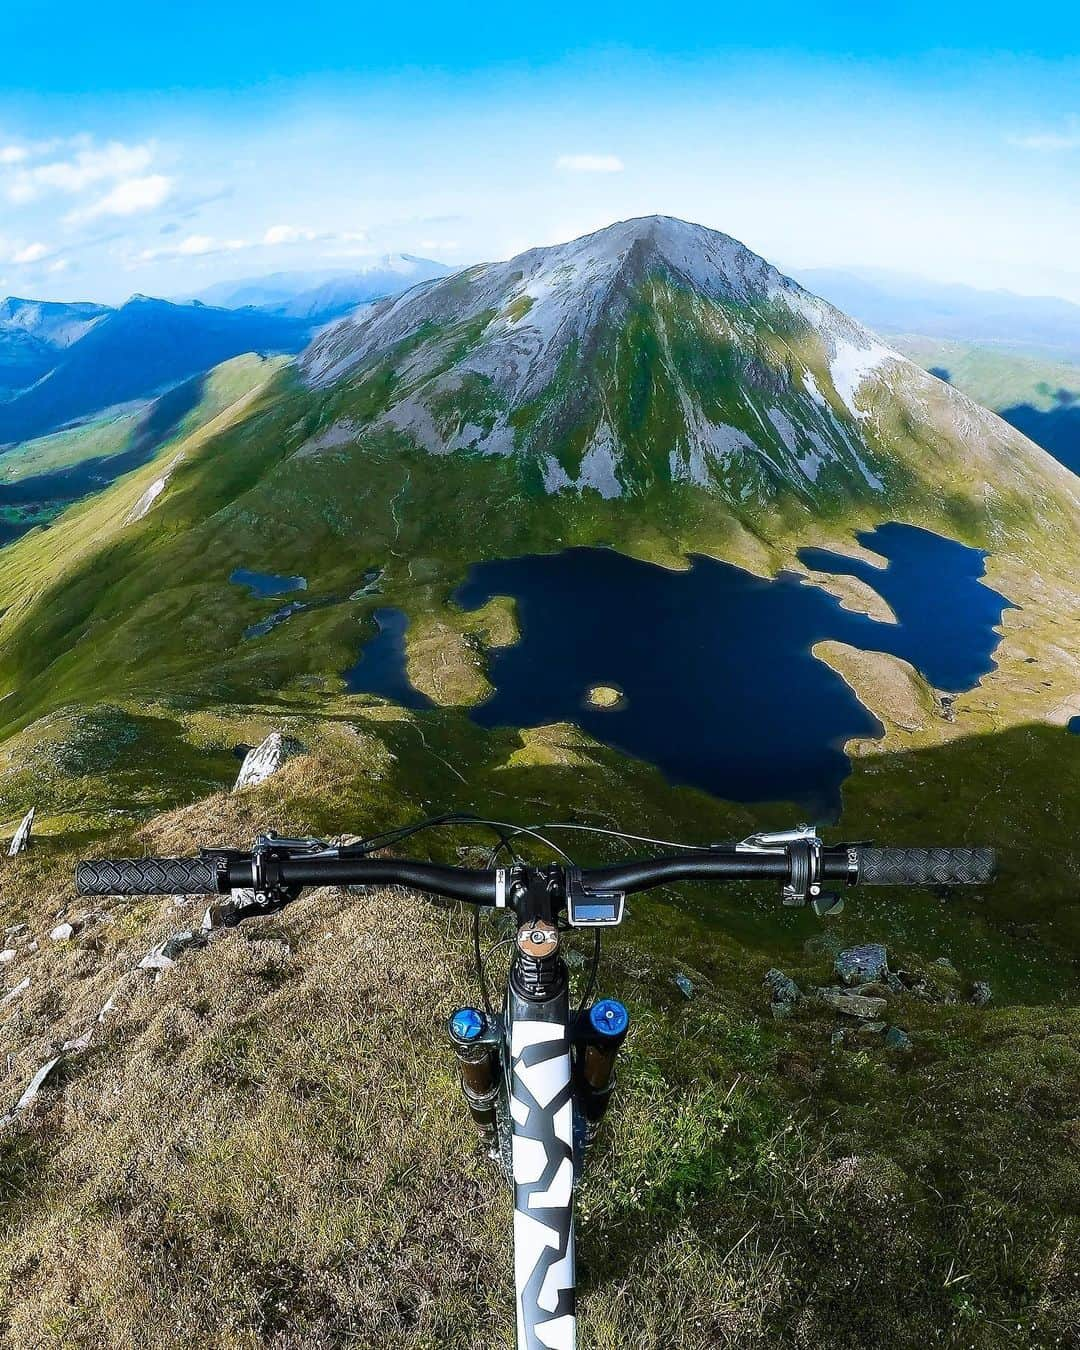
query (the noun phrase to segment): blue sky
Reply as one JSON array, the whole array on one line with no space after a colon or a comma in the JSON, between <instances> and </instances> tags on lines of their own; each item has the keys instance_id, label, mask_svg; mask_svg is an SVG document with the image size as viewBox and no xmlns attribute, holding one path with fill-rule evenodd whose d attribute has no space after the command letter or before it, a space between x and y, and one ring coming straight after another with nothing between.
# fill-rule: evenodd
<instances>
[{"instance_id":1,"label":"blue sky","mask_svg":"<svg viewBox=\"0 0 1080 1350\"><path fill-rule=\"evenodd\" d=\"M5 72L0 94L0 293L118 300L135 291L176 296L223 278L291 269L355 268L397 249L464 264L563 239L624 217L658 210L729 231L781 266L883 266L937 278L1080 298L1080 38L1072 9L975 6L755 4L468 6L241 3L50 5L24 2L5 14Z\"/></svg>"}]
</instances>

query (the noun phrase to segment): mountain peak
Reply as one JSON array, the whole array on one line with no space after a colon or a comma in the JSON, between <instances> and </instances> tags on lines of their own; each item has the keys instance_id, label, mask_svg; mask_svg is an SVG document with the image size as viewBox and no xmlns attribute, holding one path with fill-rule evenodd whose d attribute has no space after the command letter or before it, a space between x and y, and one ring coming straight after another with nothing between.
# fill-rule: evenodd
<instances>
[{"instance_id":1,"label":"mountain peak","mask_svg":"<svg viewBox=\"0 0 1080 1350\"><path fill-rule=\"evenodd\" d=\"M415 288L396 299L387 299L340 323L313 344L301 362L307 376L317 382L335 379L382 346L401 340L425 324L468 322L493 312L503 316L491 331L504 371L508 363L518 372L517 396L526 397L546 383L569 343L585 346L610 318L616 325L650 284L666 283L715 303L748 305L780 294L805 296L798 286L730 235L669 216L653 215L622 221L564 243L534 248L503 262L476 266ZM522 347L525 331L532 335L528 359Z\"/></svg>"}]
</instances>

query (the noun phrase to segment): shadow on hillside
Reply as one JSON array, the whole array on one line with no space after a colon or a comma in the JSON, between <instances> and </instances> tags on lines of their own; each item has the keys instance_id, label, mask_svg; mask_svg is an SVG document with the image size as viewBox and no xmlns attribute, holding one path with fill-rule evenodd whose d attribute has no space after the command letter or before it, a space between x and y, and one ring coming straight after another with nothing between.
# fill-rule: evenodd
<instances>
[{"instance_id":1,"label":"shadow on hillside","mask_svg":"<svg viewBox=\"0 0 1080 1350\"><path fill-rule=\"evenodd\" d=\"M1048 411L1042 411L1027 404L1017 405L1000 410L1000 417L1043 448L1073 473L1080 474L1080 406L1076 406L1077 395L1066 390L1059 390L1056 396L1057 406Z\"/></svg>"},{"instance_id":2,"label":"shadow on hillside","mask_svg":"<svg viewBox=\"0 0 1080 1350\"><path fill-rule=\"evenodd\" d=\"M105 488L121 476L147 463L161 446L177 431L185 417L197 408L203 397L208 377L202 373L167 392L139 413L128 447L118 454L89 458L67 467L0 485L0 507L34 506L49 503L69 505ZM7 524L0 535L0 543L7 543L32 527L33 522Z\"/></svg>"}]
</instances>

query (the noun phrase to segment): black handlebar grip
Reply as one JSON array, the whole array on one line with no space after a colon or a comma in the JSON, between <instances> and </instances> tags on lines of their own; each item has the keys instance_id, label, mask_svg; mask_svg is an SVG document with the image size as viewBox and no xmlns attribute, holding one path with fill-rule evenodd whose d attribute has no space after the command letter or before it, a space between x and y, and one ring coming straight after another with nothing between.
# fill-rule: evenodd
<instances>
[{"instance_id":1,"label":"black handlebar grip","mask_svg":"<svg viewBox=\"0 0 1080 1350\"><path fill-rule=\"evenodd\" d=\"M858 847L858 884L875 885L969 885L986 884L993 880L996 869L996 854L994 849L987 847L955 848L940 847L934 848Z\"/></svg>"},{"instance_id":2,"label":"black handlebar grip","mask_svg":"<svg viewBox=\"0 0 1080 1350\"><path fill-rule=\"evenodd\" d=\"M218 894L218 868L213 860L202 858L128 858L87 860L78 863L76 869L76 893L85 896L177 894Z\"/></svg>"}]
</instances>

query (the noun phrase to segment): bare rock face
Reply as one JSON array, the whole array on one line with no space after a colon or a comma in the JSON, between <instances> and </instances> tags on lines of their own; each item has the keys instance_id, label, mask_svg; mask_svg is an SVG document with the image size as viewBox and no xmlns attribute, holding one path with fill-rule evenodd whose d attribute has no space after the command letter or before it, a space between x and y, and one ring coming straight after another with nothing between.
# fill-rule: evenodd
<instances>
[{"instance_id":1,"label":"bare rock face","mask_svg":"<svg viewBox=\"0 0 1080 1350\"><path fill-rule=\"evenodd\" d=\"M864 996L836 988L822 987L813 991L813 996L816 1000L846 1015L869 1021L878 1020L887 1008L887 1002L885 998Z\"/></svg>"},{"instance_id":2,"label":"bare rock face","mask_svg":"<svg viewBox=\"0 0 1080 1350\"><path fill-rule=\"evenodd\" d=\"M867 944L842 950L836 957L834 967L836 973L845 985L851 986L881 981L888 974L887 950L882 944Z\"/></svg>"},{"instance_id":3,"label":"bare rock face","mask_svg":"<svg viewBox=\"0 0 1080 1350\"><path fill-rule=\"evenodd\" d=\"M233 790L235 792L259 785L283 767L287 760L299 752L300 746L277 731L270 733L260 745L249 751L245 757Z\"/></svg>"},{"instance_id":4,"label":"bare rock face","mask_svg":"<svg viewBox=\"0 0 1080 1350\"><path fill-rule=\"evenodd\" d=\"M9 849L9 856L15 856L29 848L36 807L31 807L22 820L11 842Z\"/></svg>"}]
</instances>

